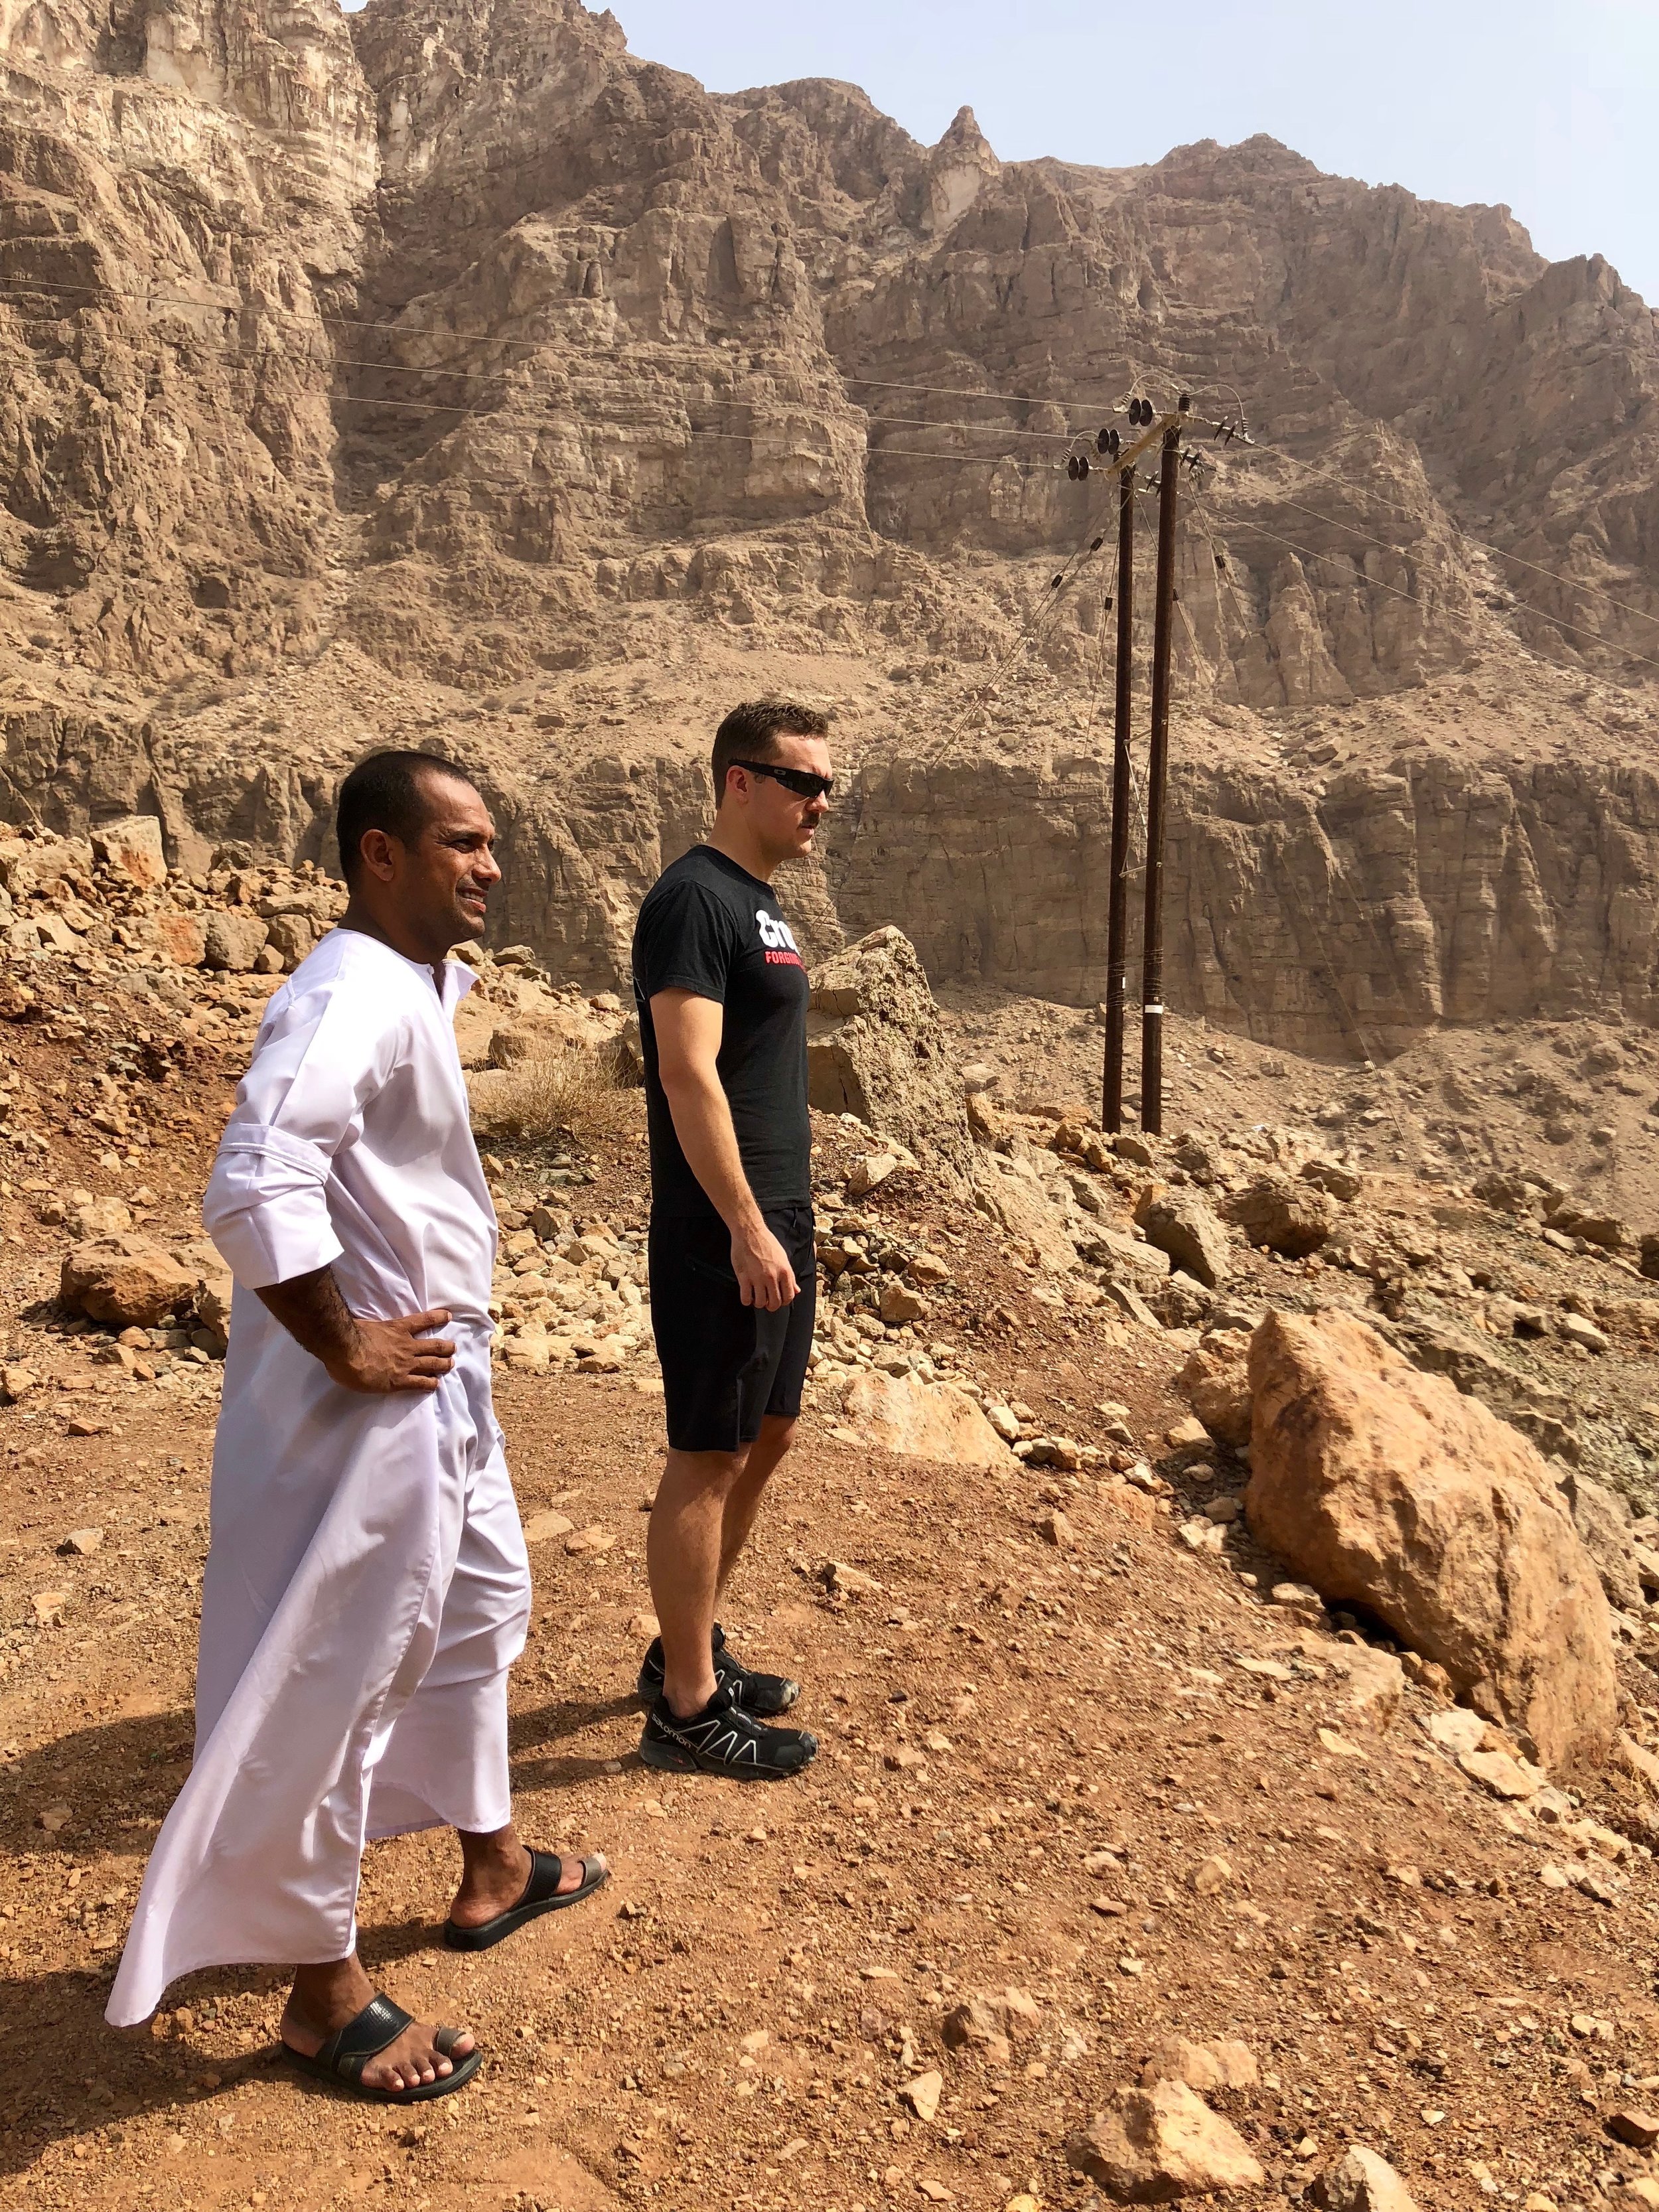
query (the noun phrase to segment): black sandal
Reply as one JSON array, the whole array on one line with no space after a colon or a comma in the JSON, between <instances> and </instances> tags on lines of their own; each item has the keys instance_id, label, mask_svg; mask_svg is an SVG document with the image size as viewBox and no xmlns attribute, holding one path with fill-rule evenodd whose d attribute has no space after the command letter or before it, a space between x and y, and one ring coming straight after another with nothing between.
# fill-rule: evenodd
<instances>
[{"instance_id":1,"label":"black sandal","mask_svg":"<svg viewBox=\"0 0 1659 2212\"><path fill-rule=\"evenodd\" d=\"M442 1934L447 1948L462 1951L477 1951L491 1948L538 1916L578 1904L602 1887L609 1878L610 1870L600 1855L586 1856L580 1861L584 1878L575 1889L559 1894L565 1863L558 1854L531 1850L532 1868L524 1890L517 1905L477 1927L463 1928L447 1919Z\"/></svg>"},{"instance_id":2,"label":"black sandal","mask_svg":"<svg viewBox=\"0 0 1659 2212\"><path fill-rule=\"evenodd\" d=\"M326 2040L314 2055L303 2054L283 2040L280 2045L284 2055L302 2070L344 2087L368 2100L402 2105L433 2100L459 2090L474 2077L483 2059L479 2047L458 2059L453 2057L454 2043L467 2031L440 2025L433 2039L439 2056L452 2059L453 2071L426 2083L397 2092L364 2084L361 2077L367 2063L391 2045L412 2022L413 2017L379 1991L356 2016Z\"/></svg>"}]
</instances>

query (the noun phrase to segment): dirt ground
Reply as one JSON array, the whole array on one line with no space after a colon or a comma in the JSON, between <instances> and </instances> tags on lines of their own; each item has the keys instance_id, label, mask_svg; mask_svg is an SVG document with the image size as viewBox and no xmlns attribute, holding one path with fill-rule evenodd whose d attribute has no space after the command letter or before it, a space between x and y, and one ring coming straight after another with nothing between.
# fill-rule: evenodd
<instances>
[{"instance_id":1,"label":"dirt ground","mask_svg":"<svg viewBox=\"0 0 1659 2212\"><path fill-rule=\"evenodd\" d=\"M636 1759L645 1517L660 1458L660 1404L647 1366L618 1375L502 1373L498 1397L526 1519L549 1507L610 1541L574 1556L558 1537L534 1544L535 1626L514 1686L515 1789L527 1839L609 1854L616 1875L598 1899L469 1960L436 1946L457 1855L442 1838L408 1838L370 1850L362 1905L365 1959L400 2002L474 2027L489 2063L465 2094L410 2112L361 2106L286 2069L272 2049L283 1977L259 1966L191 1977L149 2030L115 2036L100 2014L149 1843L185 1772L217 1368L156 1382L110 1370L0 1411L0 1972L9 2077L0 2110L0 2203L317 2211L356 2204L580 2212L617 2203L872 2211L892 2202L1081 2207L1097 2200L1064 2145L1165 2034L1240 2039L1256 2057L1260 2087L1212 2094L1270 2176L1244 2203L1290 2203L1352 2140L1391 2159L1426 2212L1484 2205L1599 2207L1652 2167L1607 2124L1659 2095L1654 1862L1631 1844L1589 1888L1554 1887L1542 1869L1574 1863L1548 1831L1480 1792L1430 1740L1418 1691L1384 1729L1352 1711L1330 1644L1265 1601L1279 1572L1248 1547L1194 1555L1177 1533L1194 1503L1242 1478L1223 1462L1207 1483L1164 1445L1183 1343L1048 1304L975 1216L951 1219L957 1289L944 1314L968 1371L1072 1437L1103 1443L1114 1401L1169 1480L1165 1497L1035 1468L1002 1478L852 1446L809 1413L726 1619L740 1651L799 1676L823 1754L799 1784L759 1787L653 1776ZM170 1094L173 1127L114 1170L65 1130L30 1177L0 1185L10 1352L46 1327L63 1237L38 1218L54 1182L150 1192L155 1219L185 1226L246 1030L236 1027ZM601 1149L582 1202L615 1223L642 1211L638 1139L628 1129ZM973 1994L998 2002L1012 2045L1006 2064L946 2047L944 2016ZM62 1047L13 1031L11 1057L46 1102ZM942 1229L937 1200L898 1181L864 1207ZM1621 1659L1633 1727L1659 1718L1659 1681L1633 1650ZM1626 1784L1607 1777L1584 1806L1616 1828ZM937 2068L943 2096L927 2122L900 2092ZM849 1599L819 1579L834 1560L875 1584ZM1291 1285L1291 1270L1253 1255L1260 1288ZM104 1530L88 1556L61 1552L70 1530ZM1058 1504L1071 1533L1057 1546L1042 1525Z\"/></svg>"}]
</instances>

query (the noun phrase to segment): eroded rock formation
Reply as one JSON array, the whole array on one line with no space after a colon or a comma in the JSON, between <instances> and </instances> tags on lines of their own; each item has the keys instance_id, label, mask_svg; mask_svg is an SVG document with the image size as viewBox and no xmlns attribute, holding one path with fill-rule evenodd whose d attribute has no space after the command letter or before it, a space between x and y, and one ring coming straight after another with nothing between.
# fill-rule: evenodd
<instances>
[{"instance_id":1,"label":"eroded rock formation","mask_svg":"<svg viewBox=\"0 0 1659 2212\"><path fill-rule=\"evenodd\" d=\"M514 870L502 927L583 981L615 981L638 890L702 824L707 731L734 693L804 689L833 707L854 787L800 903L816 945L897 921L940 979L978 977L1087 1004L1102 988L1109 544L1109 487L1060 465L1136 385L1254 428L1191 484L1181 549L1170 994L1189 1010L1301 1048L1364 1056L1431 1022L1595 1006L1652 1018L1653 675L1659 665L1659 343L1650 312L1599 259L1546 265L1504 209L1453 209L1328 177L1271 140L1183 148L1146 169L1000 161L965 108L935 148L920 147L853 87L813 81L724 97L631 54L617 21L568 0L376 0L347 18L328 0L5 0L0 6L0 809L74 830L137 809L161 820L173 862L193 866L228 838L315 859L340 770L376 740L440 744L469 761L498 807Z\"/></svg>"}]
</instances>

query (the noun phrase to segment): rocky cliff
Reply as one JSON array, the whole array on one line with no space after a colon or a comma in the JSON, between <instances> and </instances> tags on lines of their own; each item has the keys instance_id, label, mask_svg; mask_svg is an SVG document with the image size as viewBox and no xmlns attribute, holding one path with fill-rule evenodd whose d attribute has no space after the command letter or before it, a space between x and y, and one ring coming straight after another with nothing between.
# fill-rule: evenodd
<instances>
[{"instance_id":1,"label":"rocky cliff","mask_svg":"<svg viewBox=\"0 0 1659 2212\"><path fill-rule=\"evenodd\" d=\"M1190 392L1204 422L1246 423L1257 442L1197 438L1212 459L1188 484L1182 546L1170 997L1218 1023L1332 1054L1386 1049L1425 1023L1595 1007L1650 1020L1659 599L1659 339L1650 312L1597 259L1547 266L1504 210L1445 208L1327 176L1270 140L1185 148L1146 169L1000 163L965 109L936 148L920 147L853 87L815 81L723 97L629 53L621 26L568 0L375 0L348 18L328 0L0 0L0 805L69 830L137 808L161 816L175 861L197 867L227 838L315 859L337 774L377 739L440 744L469 760L500 810L514 869L505 927L580 980L613 981L639 889L702 822L699 757L724 702L775 685L830 705L854 787L804 903L813 941L900 921L941 980L979 978L1085 1003L1101 990L1111 561L1109 487L1063 464L1134 392Z\"/></svg>"}]
</instances>

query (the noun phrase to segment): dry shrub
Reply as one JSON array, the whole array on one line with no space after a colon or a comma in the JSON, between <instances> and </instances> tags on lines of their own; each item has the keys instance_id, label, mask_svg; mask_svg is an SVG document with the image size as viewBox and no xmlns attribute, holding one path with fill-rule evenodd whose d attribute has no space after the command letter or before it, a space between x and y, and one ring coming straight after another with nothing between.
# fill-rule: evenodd
<instances>
[{"instance_id":1,"label":"dry shrub","mask_svg":"<svg viewBox=\"0 0 1659 2212\"><path fill-rule=\"evenodd\" d=\"M474 1127L481 1135L529 1146L550 1143L564 1135L584 1142L614 1131L623 1119L623 1098L611 1067L596 1051L573 1045L553 1055L526 1059L510 1069L475 1077L470 1085Z\"/></svg>"}]
</instances>

